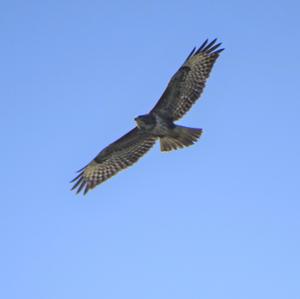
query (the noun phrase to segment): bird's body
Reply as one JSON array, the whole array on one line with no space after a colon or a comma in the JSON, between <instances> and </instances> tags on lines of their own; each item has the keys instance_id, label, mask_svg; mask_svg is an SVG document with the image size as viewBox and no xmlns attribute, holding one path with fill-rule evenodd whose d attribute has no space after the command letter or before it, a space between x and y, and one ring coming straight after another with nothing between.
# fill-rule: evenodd
<instances>
[{"instance_id":1,"label":"bird's body","mask_svg":"<svg viewBox=\"0 0 300 299\"><path fill-rule=\"evenodd\" d=\"M200 96L205 86L206 81L213 65L220 53L223 49L216 50L221 44L215 44L216 39L207 45L207 39L198 50L194 48L181 67L174 75L171 79L165 91L153 109L147 114L136 117L135 119L137 126L128 133L102 150L96 157L96 158L80 171L80 173L72 182L76 181L72 189L78 188L77 193L84 189L84 194L97 185L103 182L121 170L133 164L153 146L157 139L159 139L161 151L169 151L188 146L193 144L202 135L202 129L190 128L177 125L174 122L182 117L191 107Z\"/></svg>"},{"instance_id":2,"label":"bird's body","mask_svg":"<svg viewBox=\"0 0 300 299\"><path fill-rule=\"evenodd\" d=\"M160 139L161 149L163 151L168 151L190 145L198 139L202 133L202 129L198 129L188 128L181 126L176 125L167 115L161 115L155 112L153 112L146 115L141 115L135 119L137 123L137 127L148 134Z\"/></svg>"},{"instance_id":3,"label":"bird's body","mask_svg":"<svg viewBox=\"0 0 300 299\"><path fill-rule=\"evenodd\" d=\"M170 131L174 126L173 122L167 118L166 118L155 113L149 113L151 114L142 115L135 118L137 125L139 129L147 131L150 134L152 134L157 137L162 137L168 135Z\"/></svg>"}]
</instances>

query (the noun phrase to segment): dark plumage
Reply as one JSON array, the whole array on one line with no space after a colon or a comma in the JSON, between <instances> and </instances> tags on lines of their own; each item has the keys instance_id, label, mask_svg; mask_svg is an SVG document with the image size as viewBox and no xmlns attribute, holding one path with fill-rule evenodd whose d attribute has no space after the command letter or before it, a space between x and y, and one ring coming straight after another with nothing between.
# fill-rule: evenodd
<instances>
[{"instance_id":1,"label":"dark plumage","mask_svg":"<svg viewBox=\"0 0 300 299\"><path fill-rule=\"evenodd\" d=\"M223 49L219 49L220 43L216 44L216 39L209 43L207 39L198 49L194 48L178 71L172 77L166 89L157 103L150 113L135 118L137 126L128 133L102 150L87 166L80 170L79 175L70 182L75 182L72 190L77 188L77 193L83 191L84 195L92 188L108 179L115 174L133 164L149 150L153 146L157 139L160 139L161 151L168 151L188 146L196 142L202 133L202 129L190 128L185 127L174 124L174 122L182 117L191 107L200 96L205 86L206 81L209 75L214 63Z\"/></svg>"}]
</instances>

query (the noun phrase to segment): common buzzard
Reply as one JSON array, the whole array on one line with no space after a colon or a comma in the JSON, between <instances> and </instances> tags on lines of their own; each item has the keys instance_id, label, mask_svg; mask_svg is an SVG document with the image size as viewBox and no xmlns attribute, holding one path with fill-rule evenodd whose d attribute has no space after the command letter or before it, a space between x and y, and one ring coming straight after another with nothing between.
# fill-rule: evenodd
<instances>
[{"instance_id":1,"label":"common buzzard","mask_svg":"<svg viewBox=\"0 0 300 299\"><path fill-rule=\"evenodd\" d=\"M77 188L77 194L83 190L84 194L122 170L133 164L149 150L155 143L158 138L160 141L160 147L161 151L170 151L192 145L202 135L202 129L185 127L174 124L174 122L182 117L191 107L200 96L205 86L206 81L215 62L218 57L220 52L224 50L219 48L221 43L216 44L216 39L208 43L208 39L197 49L193 49L177 72L172 77L166 89L153 109L147 114L136 117L135 119L137 126L125 135L102 150L89 164L79 171L79 175L70 182L75 182L72 190Z\"/></svg>"}]
</instances>

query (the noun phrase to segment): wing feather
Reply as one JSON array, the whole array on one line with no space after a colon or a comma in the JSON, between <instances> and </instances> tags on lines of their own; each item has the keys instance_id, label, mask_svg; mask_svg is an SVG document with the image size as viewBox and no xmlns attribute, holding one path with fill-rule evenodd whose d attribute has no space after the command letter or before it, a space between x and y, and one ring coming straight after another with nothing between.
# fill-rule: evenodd
<instances>
[{"instance_id":1,"label":"wing feather","mask_svg":"<svg viewBox=\"0 0 300 299\"><path fill-rule=\"evenodd\" d=\"M71 190L77 189L77 193L83 192L85 194L91 189L105 181L122 170L133 164L149 150L154 144L157 138L137 128L135 128L128 133L102 150L87 166L82 169L78 176L74 178L71 182L76 182L75 183Z\"/></svg>"},{"instance_id":2,"label":"wing feather","mask_svg":"<svg viewBox=\"0 0 300 299\"><path fill-rule=\"evenodd\" d=\"M207 39L197 50L194 48L178 71L174 74L163 94L151 112L152 113L156 113L167 116L169 118L174 121L179 119L187 112L200 96L202 93L212 68L221 51L225 49L218 49L221 43L216 44L217 39L215 39L209 43Z\"/></svg>"}]
</instances>

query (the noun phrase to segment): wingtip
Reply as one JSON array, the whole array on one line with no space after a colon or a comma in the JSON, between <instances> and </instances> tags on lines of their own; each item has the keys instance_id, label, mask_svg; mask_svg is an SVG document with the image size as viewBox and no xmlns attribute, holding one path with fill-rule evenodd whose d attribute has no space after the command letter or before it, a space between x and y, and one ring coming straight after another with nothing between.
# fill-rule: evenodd
<instances>
[{"instance_id":1,"label":"wingtip","mask_svg":"<svg viewBox=\"0 0 300 299\"><path fill-rule=\"evenodd\" d=\"M206 39L196 51L196 52L192 54L194 55L205 52L206 53L208 54L213 53L219 53L223 50L219 50L215 51L222 43L220 43L216 44L216 43L218 39L216 38L209 42L209 39Z\"/></svg>"},{"instance_id":2,"label":"wingtip","mask_svg":"<svg viewBox=\"0 0 300 299\"><path fill-rule=\"evenodd\" d=\"M225 50L225 48L224 48L220 48L222 49L219 49L213 52L218 54Z\"/></svg>"},{"instance_id":3,"label":"wingtip","mask_svg":"<svg viewBox=\"0 0 300 299\"><path fill-rule=\"evenodd\" d=\"M209 50L210 50L217 40L216 38L213 40L208 44L204 47L202 51L205 52Z\"/></svg>"},{"instance_id":4,"label":"wingtip","mask_svg":"<svg viewBox=\"0 0 300 299\"><path fill-rule=\"evenodd\" d=\"M194 47L187 57L185 61L185 62L188 61L191 56L194 55L195 51L196 51L196 47Z\"/></svg>"},{"instance_id":5,"label":"wingtip","mask_svg":"<svg viewBox=\"0 0 300 299\"><path fill-rule=\"evenodd\" d=\"M88 186L87 185L84 191L83 194L85 197L86 195L87 194L89 190Z\"/></svg>"},{"instance_id":6,"label":"wingtip","mask_svg":"<svg viewBox=\"0 0 300 299\"><path fill-rule=\"evenodd\" d=\"M196 52L197 55L200 51L201 52L208 42L208 39L206 39L198 49Z\"/></svg>"}]
</instances>

